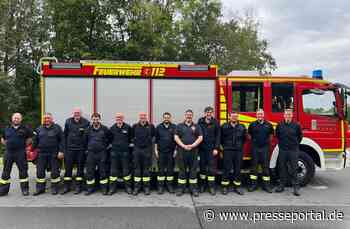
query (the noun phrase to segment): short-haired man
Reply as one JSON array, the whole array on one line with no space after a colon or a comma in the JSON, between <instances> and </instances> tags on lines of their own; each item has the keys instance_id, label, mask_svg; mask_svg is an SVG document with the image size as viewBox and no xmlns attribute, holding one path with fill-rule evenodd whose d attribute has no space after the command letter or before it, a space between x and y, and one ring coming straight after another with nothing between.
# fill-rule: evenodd
<instances>
[{"instance_id":1,"label":"short-haired man","mask_svg":"<svg viewBox=\"0 0 350 229\"><path fill-rule=\"evenodd\" d=\"M106 162L108 157L107 150L108 144L109 146L111 136L108 128L101 124L101 115L98 113L93 113L91 116L91 124L87 131L86 136L87 151L86 170L86 179L87 189L85 195L89 195L94 192L95 182L95 177L96 165L98 168L100 180L100 184L103 195L108 195L108 185L107 166Z\"/></svg>"},{"instance_id":2,"label":"short-haired man","mask_svg":"<svg viewBox=\"0 0 350 229\"><path fill-rule=\"evenodd\" d=\"M297 174L298 165L297 164L299 151L299 147L301 140L302 142L303 135L301 127L297 122L293 121L293 111L290 109L286 109L284 112L284 120L277 125L276 130L276 136L278 140L279 151L278 160L279 173L280 179L280 183L275 192L283 192L288 179L288 173L287 164L290 164L292 176L291 182L293 187L293 193L296 197L300 195L299 188L300 188L298 183Z\"/></svg>"},{"instance_id":3,"label":"short-haired man","mask_svg":"<svg viewBox=\"0 0 350 229\"><path fill-rule=\"evenodd\" d=\"M63 159L65 142L64 144L64 137L62 129L58 124L54 123L52 113L46 113L43 118L45 123L36 129L34 141L33 148L38 150L37 169L37 174L36 191L33 195L39 195L45 192L45 188L46 184L45 175L47 169L50 168L51 170L51 192L54 196L58 194L60 178L60 160Z\"/></svg>"},{"instance_id":4,"label":"short-haired man","mask_svg":"<svg viewBox=\"0 0 350 229\"><path fill-rule=\"evenodd\" d=\"M176 129L176 125L172 123L171 115L168 111L163 114L163 122L156 127L155 142L156 144L155 149L155 153L156 157L159 161L159 173L157 178L158 182L158 194L163 194L165 185L170 193L174 193L173 185L174 175L174 156L176 144L174 137Z\"/></svg>"},{"instance_id":5,"label":"short-haired man","mask_svg":"<svg viewBox=\"0 0 350 229\"><path fill-rule=\"evenodd\" d=\"M260 164L262 167L262 172L263 188L267 193L272 193L272 190L270 184L269 161L270 149L272 137L274 132L272 124L266 120L265 121L264 115L264 111L260 108L256 113L257 120L251 123L248 128L248 133L251 139L251 158L252 156L251 165L252 167L250 177L250 181L251 183L248 189L251 192L256 190L258 186L258 165Z\"/></svg>"},{"instance_id":6,"label":"short-haired man","mask_svg":"<svg viewBox=\"0 0 350 229\"><path fill-rule=\"evenodd\" d=\"M86 147L85 135L87 130L89 126L89 121L82 116L81 108L75 108L72 113L72 117L68 118L65 122L64 134L66 146L65 145L66 150L64 159L65 163L64 188L63 192L60 194L67 194L71 189L72 177L72 173L74 164L78 165L77 166L77 173L75 178L76 184L76 189L75 194L78 194L82 192L82 185L84 174L85 155Z\"/></svg>"},{"instance_id":7,"label":"short-haired man","mask_svg":"<svg viewBox=\"0 0 350 229\"><path fill-rule=\"evenodd\" d=\"M217 163L216 156L218 155L218 151L220 147L220 126L217 120L213 116L214 109L209 106L204 109L204 116L198 120L198 124L201 128L203 132L203 140L199 147L200 161L200 192L204 192L208 185L210 195L216 195L215 183L216 161Z\"/></svg>"},{"instance_id":8,"label":"short-haired man","mask_svg":"<svg viewBox=\"0 0 350 229\"><path fill-rule=\"evenodd\" d=\"M241 180L240 176L241 170L241 166L243 159L243 148L246 138L246 130L245 126L239 123L239 114L236 112L231 112L230 114L229 121L221 126L221 144L223 147L224 152L223 155L223 178L221 183L222 187L222 194L226 195L228 192L228 187L230 183L230 173L233 167L234 170L233 177L234 190L237 194L242 195L244 194L243 190L241 187Z\"/></svg>"},{"instance_id":9,"label":"short-haired man","mask_svg":"<svg viewBox=\"0 0 350 229\"><path fill-rule=\"evenodd\" d=\"M112 195L117 192L118 181L124 181L125 190L128 194L132 194L131 183L130 158L129 145L130 147L132 136L132 129L128 124L124 122L124 117L123 113L116 113L115 118L115 122L110 129L111 135L112 150L111 151L111 171L109 179L110 181L110 190L109 194Z\"/></svg>"},{"instance_id":10,"label":"short-haired man","mask_svg":"<svg viewBox=\"0 0 350 229\"><path fill-rule=\"evenodd\" d=\"M179 169L178 182L178 187L176 195L179 196L183 195L187 181L187 170L189 170L189 182L190 190L193 196L197 197L199 195L198 191L197 182L197 171L199 163L198 154L198 145L202 142L203 138L203 134L200 126L193 122L193 111L189 109L185 113L185 121L177 125L175 136L174 138L177 144L177 150L176 161Z\"/></svg>"},{"instance_id":11,"label":"short-haired man","mask_svg":"<svg viewBox=\"0 0 350 229\"><path fill-rule=\"evenodd\" d=\"M138 123L134 124L132 128L133 134L134 152L133 150L134 170L134 189L133 194L137 196L141 189L141 180L143 184L143 188L145 195L150 195L150 171L152 163L152 148L155 135L155 129L154 125L149 122L148 119L147 114L142 111L139 115L139 119Z\"/></svg>"},{"instance_id":12,"label":"short-haired man","mask_svg":"<svg viewBox=\"0 0 350 229\"><path fill-rule=\"evenodd\" d=\"M1 139L2 144L5 145L4 165L3 168L2 176L0 180L0 196L7 195L9 191L10 187L10 176L12 169L13 163L16 163L19 171L20 185L22 193L25 196L29 195L28 165L26 155L26 146L31 143L31 139L33 135L33 131L29 128L22 124L22 115L19 113L14 113L11 119L11 123L4 131L3 135Z\"/></svg>"}]
</instances>

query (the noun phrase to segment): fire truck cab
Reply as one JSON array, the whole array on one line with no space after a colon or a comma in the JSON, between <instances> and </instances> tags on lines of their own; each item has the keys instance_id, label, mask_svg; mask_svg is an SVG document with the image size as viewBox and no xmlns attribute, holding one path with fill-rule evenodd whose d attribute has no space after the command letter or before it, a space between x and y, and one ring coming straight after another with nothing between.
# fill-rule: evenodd
<instances>
[{"instance_id":1,"label":"fire truck cab","mask_svg":"<svg viewBox=\"0 0 350 229\"><path fill-rule=\"evenodd\" d=\"M299 122L302 127L304 137L301 142L299 159L298 164L298 177L303 185L307 184L313 177L315 172L315 167L323 170L328 168L339 169L343 168L349 164L349 149L350 134L347 119L347 96L350 89L344 85L331 83L322 79L319 73L317 77L297 76L281 76L261 75L255 72L241 72L237 71L218 78L219 84L218 92L220 95L217 110L221 124L227 121L229 112L234 111L238 111L240 115L240 122L248 126L252 122L256 120L256 109L263 109L265 112L265 117L275 127L283 118L284 109L289 108L293 109L293 117L295 121ZM274 170L277 166L278 148L276 139L273 139L271 153L270 168ZM245 145L244 161L249 161L250 142Z\"/></svg>"}]
</instances>

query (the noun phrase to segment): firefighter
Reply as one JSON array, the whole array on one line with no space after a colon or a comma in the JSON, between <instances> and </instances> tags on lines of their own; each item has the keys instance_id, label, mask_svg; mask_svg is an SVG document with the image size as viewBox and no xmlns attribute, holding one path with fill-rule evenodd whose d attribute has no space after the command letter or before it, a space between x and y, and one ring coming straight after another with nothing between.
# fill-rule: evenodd
<instances>
[{"instance_id":1,"label":"firefighter","mask_svg":"<svg viewBox=\"0 0 350 229\"><path fill-rule=\"evenodd\" d=\"M54 196L58 194L60 178L60 161L64 156L64 137L62 129L59 125L53 122L53 117L51 113L46 113L43 118L45 123L39 127L38 127L34 133L35 135L34 141L33 148L38 150L37 167L37 172L36 191L33 195L39 195L45 192L46 181L45 178L45 172L49 167L51 170L51 191Z\"/></svg>"},{"instance_id":2,"label":"firefighter","mask_svg":"<svg viewBox=\"0 0 350 229\"><path fill-rule=\"evenodd\" d=\"M269 155L270 145L272 138L274 130L272 124L264 119L264 111L260 108L256 113L257 120L251 123L248 128L248 133L251 140L251 154L252 158L251 162L252 164L252 168L250 176L250 185L247 190L251 192L256 191L258 186L257 182L258 178L258 164L262 165L262 170L263 190L269 193L273 193L270 185L269 164Z\"/></svg>"},{"instance_id":3,"label":"firefighter","mask_svg":"<svg viewBox=\"0 0 350 229\"><path fill-rule=\"evenodd\" d=\"M189 170L189 184L190 190L193 196L197 197L199 195L198 191L197 182L197 170L199 165L198 152L198 145L202 142L203 138L203 134L200 126L193 122L193 111L189 109L185 113L185 121L177 125L175 136L175 140L178 146L177 149L176 162L179 168L178 187L176 194L178 196L183 195L187 181L187 170Z\"/></svg>"},{"instance_id":4,"label":"firefighter","mask_svg":"<svg viewBox=\"0 0 350 229\"><path fill-rule=\"evenodd\" d=\"M112 147L111 154L111 173L109 178L110 184L110 190L109 194L112 195L117 192L117 183L118 179L124 180L125 190L128 194L132 194L131 183L130 158L129 147L131 142L132 132L131 128L128 124L124 122L124 115L121 113L116 113L115 118L115 124L110 128L111 136Z\"/></svg>"},{"instance_id":5,"label":"firefighter","mask_svg":"<svg viewBox=\"0 0 350 229\"><path fill-rule=\"evenodd\" d=\"M133 125L132 129L133 135L132 140L134 144L133 154L134 174L134 188L133 195L138 195L141 189L141 180L143 184L143 188L145 195L150 195L150 172L152 161L152 148L153 142L155 135L155 128L153 124L149 123L146 113L142 112L139 115L139 122Z\"/></svg>"},{"instance_id":6,"label":"firefighter","mask_svg":"<svg viewBox=\"0 0 350 229\"><path fill-rule=\"evenodd\" d=\"M229 118L229 122L222 125L221 128L221 142L224 151L223 156L223 178L221 183L222 187L222 194L226 195L228 192L228 187L230 183L230 174L232 167L234 171L233 176L234 191L240 195L244 195L243 189L241 187L240 171L243 158L243 148L246 138L246 129L244 125L240 124L238 120L239 116L238 112L231 112Z\"/></svg>"},{"instance_id":7,"label":"firefighter","mask_svg":"<svg viewBox=\"0 0 350 229\"><path fill-rule=\"evenodd\" d=\"M95 190L95 175L96 167L98 168L100 180L100 185L103 195L108 195L108 186L107 165L107 161L108 157L107 148L109 145L111 137L109 130L107 127L101 124L101 115L98 113L93 113L91 116L91 124L87 130L86 137L87 150L86 169L86 179L87 189L85 195L91 195Z\"/></svg>"},{"instance_id":8,"label":"firefighter","mask_svg":"<svg viewBox=\"0 0 350 229\"><path fill-rule=\"evenodd\" d=\"M76 190L74 194L78 194L82 192L82 185L84 174L84 166L86 146L85 138L85 134L89 125L89 121L81 116L81 111L78 107L73 110L73 117L67 119L65 123L64 134L66 145L66 150L64 159L65 163L64 188L63 192L60 194L66 194L71 190L72 176L72 172L74 164L78 165L77 166L77 173L75 178L76 184Z\"/></svg>"},{"instance_id":9,"label":"firefighter","mask_svg":"<svg viewBox=\"0 0 350 229\"><path fill-rule=\"evenodd\" d=\"M171 119L171 115L168 111L163 114L163 122L157 126L156 131L155 144L156 142L155 149L155 153L156 157L159 161L159 173L157 177L158 183L158 194L163 194L165 185L169 193L174 193L173 183L174 177L174 160L176 144L174 139L174 135L176 130L176 125L172 123Z\"/></svg>"},{"instance_id":10,"label":"firefighter","mask_svg":"<svg viewBox=\"0 0 350 229\"><path fill-rule=\"evenodd\" d=\"M28 166L26 156L26 145L31 144L31 139L33 135L33 131L24 125L22 123L22 115L19 113L13 113L11 120L11 125L6 128L1 139L2 144L5 145L6 150L4 157L4 165L1 179L0 180L0 197L8 194L10 187L10 176L13 164L15 162L19 170L19 175L21 191L24 196L29 196Z\"/></svg>"},{"instance_id":11,"label":"firefighter","mask_svg":"<svg viewBox=\"0 0 350 229\"><path fill-rule=\"evenodd\" d=\"M215 184L215 180L216 158L220 145L220 126L217 120L213 116L213 111L214 111L212 107L209 106L204 109L204 116L198 120L198 124L201 128L203 132L203 142L199 145L200 163L200 182L201 180L200 192L204 192L208 185L210 195L216 195ZM208 184L205 184L207 180Z\"/></svg>"},{"instance_id":12,"label":"firefighter","mask_svg":"<svg viewBox=\"0 0 350 229\"><path fill-rule=\"evenodd\" d=\"M280 183L277 188L275 192L283 192L288 178L288 172L287 165L290 164L292 178L291 182L293 187L293 193L296 197L300 195L298 182L297 175L297 171L298 165L297 165L299 150L299 146L301 141L303 137L301 126L297 123L293 121L293 111L290 109L286 109L284 112L284 121L280 122L277 126L276 131L276 136L278 140L279 151L278 160L279 173L280 179Z\"/></svg>"}]
</instances>

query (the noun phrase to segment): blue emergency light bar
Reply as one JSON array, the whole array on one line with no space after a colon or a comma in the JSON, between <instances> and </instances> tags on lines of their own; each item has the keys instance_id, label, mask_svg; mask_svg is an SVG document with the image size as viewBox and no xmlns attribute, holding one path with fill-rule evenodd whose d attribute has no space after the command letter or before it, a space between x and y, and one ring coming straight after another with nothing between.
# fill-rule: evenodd
<instances>
[{"instance_id":1,"label":"blue emergency light bar","mask_svg":"<svg viewBox=\"0 0 350 229\"><path fill-rule=\"evenodd\" d=\"M312 73L312 78L317 79L321 79L322 80L323 79L323 75L322 70L318 69L316 71L315 69Z\"/></svg>"}]
</instances>

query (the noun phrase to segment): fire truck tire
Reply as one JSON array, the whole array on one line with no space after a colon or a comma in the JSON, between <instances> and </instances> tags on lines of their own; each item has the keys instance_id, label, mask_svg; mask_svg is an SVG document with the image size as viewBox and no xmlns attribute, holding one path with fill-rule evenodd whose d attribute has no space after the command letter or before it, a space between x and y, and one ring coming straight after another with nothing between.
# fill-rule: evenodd
<instances>
[{"instance_id":1,"label":"fire truck tire","mask_svg":"<svg viewBox=\"0 0 350 229\"><path fill-rule=\"evenodd\" d=\"M297 170L298 183L302 186L306 186L313 178L315 174L315 164L312 158L305 152L301 150L300 149L298 160L298 172Z\"/></svg>"}]
</instances>

